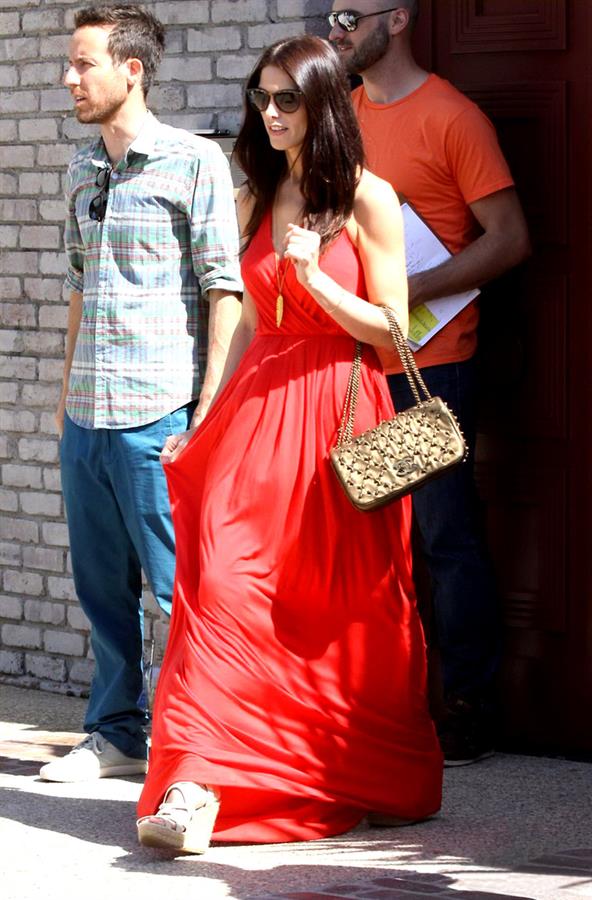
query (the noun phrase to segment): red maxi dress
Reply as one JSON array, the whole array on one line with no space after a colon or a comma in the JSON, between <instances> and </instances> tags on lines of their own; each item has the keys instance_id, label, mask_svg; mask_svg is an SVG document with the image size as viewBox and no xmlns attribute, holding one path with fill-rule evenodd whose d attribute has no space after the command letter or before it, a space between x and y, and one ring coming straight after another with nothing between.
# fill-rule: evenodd
<instances>
[{"instance_id":1,"label":"red maxi dress","mask_svg":"<svg viewBox=\"0 0 592 900\"><path fill-rule=\"evenodd\" d=\"M437 812L441 798L442 758L427 708L425 646L411 578L409 498L372 512L358 512L348 501L330 465L329 452L336 440L355 341L324 313L298 281L290 263L283 287L284 317L279 329L274 321L278 288L271 234L271 218L268 214L243 258L243 278L259 312L257 330L239 366L189 444L175 462L166 466L177 544L177 570L170 635L156 695L149 770L139 804L139 816L154 814L168 786L179 780L220 786L223 798L213 840L255 842L306 840L341 833L355 826L370 809L411 819ZM365 347L355 430L356 434L394 413L386 381L373 349ZM360 258L345 230L321 258L321 268L345 288L367 298Z\"/></svg>"}]
</instances>

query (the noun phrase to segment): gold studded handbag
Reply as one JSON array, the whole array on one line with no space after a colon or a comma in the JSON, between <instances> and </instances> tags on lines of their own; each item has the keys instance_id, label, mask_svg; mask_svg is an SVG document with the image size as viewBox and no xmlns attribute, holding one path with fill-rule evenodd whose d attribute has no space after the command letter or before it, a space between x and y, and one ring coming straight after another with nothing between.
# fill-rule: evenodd
<instances>
[{"instance_id":1,"label":"gold studded handbag","mask_svg":"<svg viewBox=\"0 0 592 900\"><path fill-rule=\"evenodd\" d=\"M441 475L464 460L467 454L465 441L455 416L441 398L431 396L417 367L415 360L391 308L381 307L387 319L391 336L404 368L416 405L398 413L393 419L385 421L357 436L352 438L357 402L362 351L362 344L357 341L354 360L347 387L343 413L336 446L330 453L332 463L339 479L352 503L361 510L371 510L403 496L419 488L428 481Z\"/></svg>"}]
</instances>

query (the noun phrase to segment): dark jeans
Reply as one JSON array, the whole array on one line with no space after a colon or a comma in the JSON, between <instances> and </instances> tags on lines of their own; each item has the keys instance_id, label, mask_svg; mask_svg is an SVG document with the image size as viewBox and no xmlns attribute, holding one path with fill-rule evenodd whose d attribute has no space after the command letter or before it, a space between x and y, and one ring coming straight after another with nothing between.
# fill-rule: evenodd
<instances>
[{"instance_id":1,"label":"dark jeans","mask_svg":"<svg viewBox=\"0 0 592 900\"><path fill-rule=\"evenodd\" d=\"M142 669L143 621L141 569L145 572L156 600L165 613L170 614L175 565L174 537L166 480L158 456L168 436L187 430L195 404L189 404L153 423L129 429L83 429L66 416L60 450L63 491L68 522L74 579L81 606L91 624L91 640L95 661L95 671L84 725L86 732L98 731L126 755L140 759L146 755L145 710L139 701L143 685Z\"/></svg>"},{"instance_id":2,"label":"dark jeans","mask_svg":"<svg viewBox=\"0 0 592 900\"><path fill-rule=\"evenodd\" d=\"M435 480L413 494L413 511L431 581L433 615L441 662L444 697L457 696L476 702L488 701L499 658L500 634L500 613L492 569L485 546L473 471L476 425L475 420L476 376L474 359L465 362L432 366L421 371L431 395L440 396L455 413L469 446L469 458L449 473ZM387 376L395 408L400 411L414 403L405 375Z\"/></svg>"}]
</instances>

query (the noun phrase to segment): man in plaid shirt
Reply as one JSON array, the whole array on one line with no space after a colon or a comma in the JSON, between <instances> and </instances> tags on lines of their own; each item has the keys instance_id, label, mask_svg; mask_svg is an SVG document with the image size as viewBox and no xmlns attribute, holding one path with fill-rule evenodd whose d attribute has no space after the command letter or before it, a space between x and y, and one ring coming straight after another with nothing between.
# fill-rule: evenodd
<instances>
[{"instance_id":1,"label":"man in plaid shirt","mask_svg":"<svg viewBox=\"0 0 592 900\"><path fill-rule=\"evenodd\" d=\"M145 710L140 702L142 686L143 613L141 603L142 567L160 608L170 614L174 567L174 540L166 483L158 455L169 435L187 432L184 442L205 416L220 379L230 340L240 312L237 228L229 168L220 148L212 142L158 122L146 107L146 94L165 48L162 23L138 5L122 5L85 7L76 16L65 83L72 95L79 122L100 124L100 138L76 154L68 170L68 209L65 240L68 259L67 285L71 289L63 390L56 418L61 440L62 481L69 528L74 578L81 605L91 623L95 670L84 727L89 736L65 757L42 767L40 777L53 781L75 781L146 772Z\"/></svg>"}]
</instances>

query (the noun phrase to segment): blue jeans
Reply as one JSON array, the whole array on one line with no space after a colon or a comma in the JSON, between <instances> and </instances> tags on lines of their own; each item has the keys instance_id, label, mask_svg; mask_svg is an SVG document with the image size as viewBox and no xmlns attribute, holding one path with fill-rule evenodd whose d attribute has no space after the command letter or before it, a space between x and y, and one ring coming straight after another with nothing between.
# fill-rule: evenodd
<instances>
[{"instance_id":1,"label":"blue jeans","mask_svg":"<svg viewBox=\"0 0 592 900\"><path fill-rule=\"evenodd\" d=\"M430 393L441 397L456 414L469 446L469 458L460 466L413 493L413 511L431 581L432 605L437 644L440 652L444 697L459 696L470 701L487 702L499 660L500 634L500 614L497 593L491 565L485 545L479 502L473 476L474 452L476 432L476 374L474 360L433 366L421 370ZM389 385L395 408L402 411L414 402L405 375L388 375Z\"/></svg>"},{"instance_id":2,"label":"blue jeans","mask_svg":"<svg viewBox=\"0 0 592 900\"><path fill-rule=\"evenodd\" d=\"M167 436L187 430L195 404L189 404L153 423L129 429L88 429L79 427L66 415L60 449L63 492L68 523L74 580L81 606L91 624L91 642L95 659L95 670L84 726L87 733L98 731L126 755L137 758L146 757L145 710L139 702L142 691L143 646L142 567L158 604L170 615L174 574L174 538L167 487L159 456Z\"/></svg>"}]
</instances>

